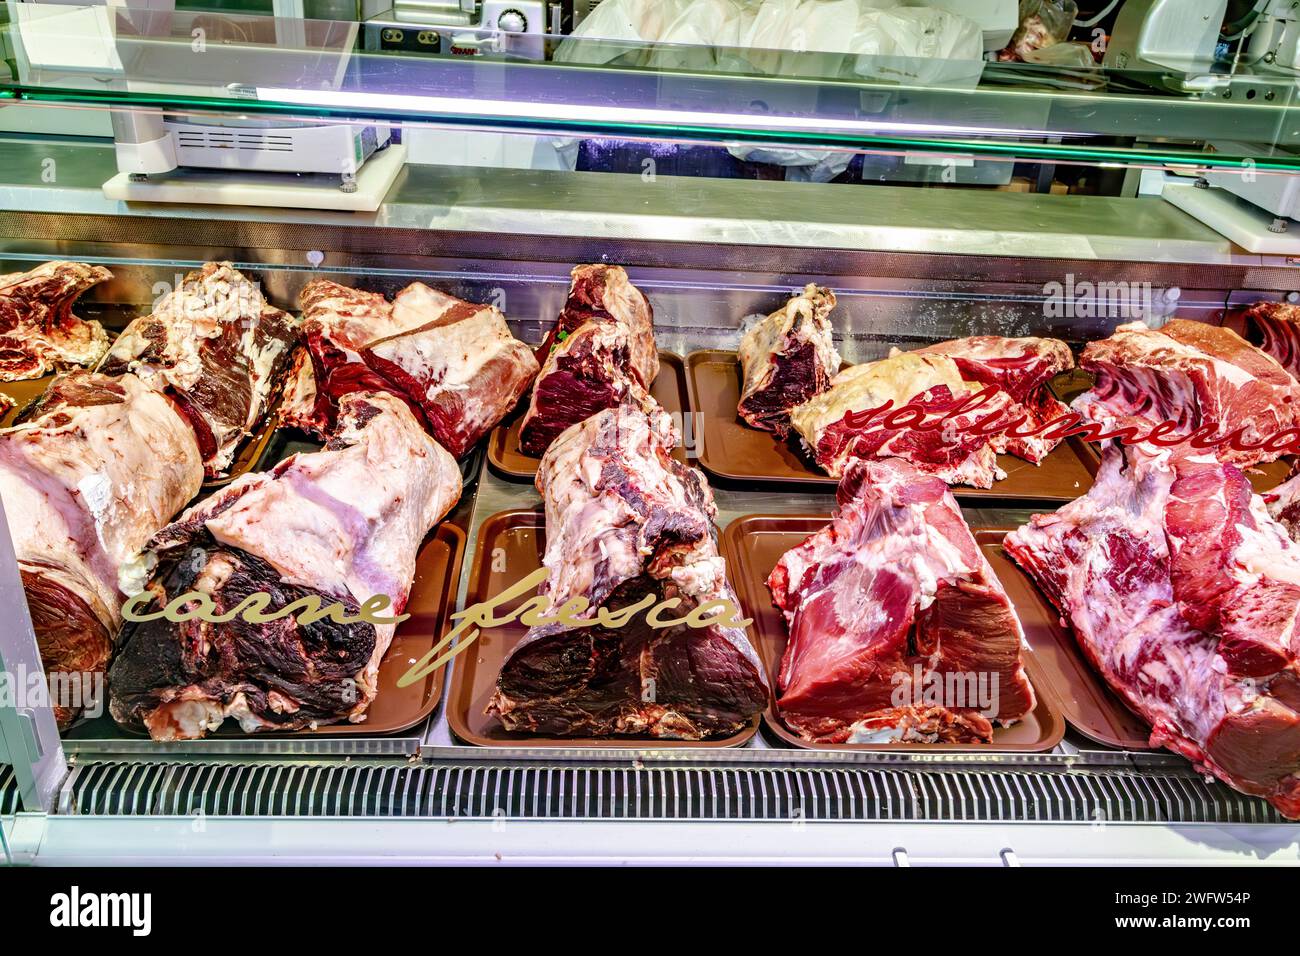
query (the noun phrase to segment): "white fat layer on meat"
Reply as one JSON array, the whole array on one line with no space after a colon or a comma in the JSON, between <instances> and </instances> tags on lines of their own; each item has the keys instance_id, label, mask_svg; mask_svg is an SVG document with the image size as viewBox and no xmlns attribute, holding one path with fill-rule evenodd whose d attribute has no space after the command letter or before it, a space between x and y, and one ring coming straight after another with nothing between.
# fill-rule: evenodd
<instances>
[{"instance_id":1,"label":"white fat layer on meat","mask_svg":"<svg viewBox=\"0 0 1300 956\"><path fill-rule=\"evenodd\" d=\"M108 352L157 392L172 388L189 393L207 376L200 352L205 339L219 338L235 327L239 330L238 353L247 364L252 398L242 421L227 421L211 417L207 418L218 446L209 466L219 471L231 463L238 442L264 414L272 386L272 369L287 345L275 337L266 337L259 350L256 335L260 323L278 320L289 321L286 315L268 305L258 286L227 263L211 263L202 270L187 275L179 288L160 299L151 315L132 321ZM161 350L168 359L164 365L140 357L156 347L146 334L161 325L167 340Z\"/></svg>"},{"instance_id":2,"label":"white fat layer on meat","mask_svg":"<svg viewBox=\"0 0 1300 956\"><path fill-rule=\"evenodd\" d=\"M1235 554L1235 559L1240 569L1250 576L1242 583L1256 583L1263 578L1300 586L1300 553L1280 531L1279 527L1269 516L1261 499L1256 495L1251 505L1258 528L1250 528L1238 524L1237 529L1242 538Z\"/></svg>"},{"instance_id":3,"label":"white fat layer on meat","mask_svg":"<svg viewBox=\"0 0 1300 956\"><path fill-rule=\"evenodd\" d=\"M507 395L485 394L483 400L466 404L462 412L462 430L475 433L495 423L521 393L523 384L537 371L537 361L526 345L512 336L504 315L492 306L475 306L417 283L401 291L394 302L394 314L409 329L392 338L372 343L368 348L378 356L399 366L424 389L424 401L435 401L442 392L468 392L489 378L485 370L495 362L520 369L518 390ZM475 311L457 317L467 306ZM449 312L453 321L439 321Z\"/></svg>"},{"instance_id":4,"label":"white fat layer on meat","mask_svg":"<svg viewBox=\"0 0 1300 956\"><path fill-rule=\"evenodd\" d=\"M847 743L855 744L885 744L898 742L908 739L908 734L903 727L889 726L869 725L864 722L858 722L851 727Z\"/></svg>"},{"instance_id":5,"label":"white fat layer on meat","mask_svg":"<svg viewBox=\"0 0 1300 956\"><path fill-rule=\"evenodd\" d=\"M393 603L388 617L405 605L413 580L418 549L429 530L444 516L461 494L461 476L455 460L427 434L403 401L385 393L366 393L344 398L337 440L345 446L293 456L274 473L248 473L187 512L178 521L200 520L216 541L260 557L277 570L283 582L361 603L383 594ZM378 664L393 637L394 625L376 625L376 648L368 665L357 677L361 692L355 714L365 710L374 694ZM379 412L358 428L350 410L362 412L368 407Z\"/></svg>"},{"instance_id":6,"label":"white fat layer on meat","mask_svg":"<svg viewBox=\"0 0 1300 956\"><path fill-rule=\"evenodd\" d=\"M957 397L976 393L985 387L964 381L955 362L946 355L894 350L888 358L851 367L834 376L829 389L792 410L791 423L807 449L817 449L827 430L853 412L862 412L889 404L890 411L902 408L930 389L944 385ZM985 443L972 451L965 460L944 470L943 477L948 483L990 487L992 482L1006 477L1006 472L999 467L991 444ZM834 476L839 477L849 462L839 459L824 466ZM874 457L887 457L892 444L886 443ZM977 418L989 412L976 410Z\"/></svg>"},{"instance_id":7,"label":"white fat layer on meat","mask_svg":"<svg viewBox=\"0 0 1300 956\"><path fill-rule=\"evenodd\" d=\"M87 382L118 383L125 393L121 402L66 408L60 406L21 427L0 431L0 486L18 562L40 567L37 572L85 597L104 614L103 624L113 632L119 624L121 593L118 572L135 561L148 540L200 489L203 470L191 429L165 398L146 388L135 376L127 375L112 380L86 374ZM55 413L72 417L67 424L50 424Z\"/></svg>"}]
</instances>

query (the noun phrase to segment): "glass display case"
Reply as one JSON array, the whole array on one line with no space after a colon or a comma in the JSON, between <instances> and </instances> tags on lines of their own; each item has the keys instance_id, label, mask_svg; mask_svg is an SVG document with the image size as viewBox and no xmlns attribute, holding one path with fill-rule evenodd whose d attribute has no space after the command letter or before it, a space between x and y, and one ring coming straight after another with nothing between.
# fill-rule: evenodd
<instances>
[{"instance_id":1,"label":"glass display case","mask_svg":"<svg viewBox=\"0 0 1300 956\"><path fill-rule=\"evenodd\" d=\"M91 627L36 593L54 521L18 489L53 481L107 549L93 485L0 448L5 533L0 533L0 673L0 830L9 862L48 863L282 860L834 860L846 862L1296 862L1294 776L1218 752L1192 717L1210 704L1157 705L1078 632L1083 614L1008 551L1003 536L1123 478L1110 465L1132 445L1067 435L1041 454L981 444L988 481L942 470L897 423L859 461L910 461L905 479L955 516L958 542L887 554L863 538L847 558L872 576L895 566L919 589L890 665L908 687L963 641L1024 660L1002 678L1033 686L1020 711L986 721L957 706L913 732L861 711L820 732L795 718L794 605L783 619L764 583L807 537L870 499L897 547L941 519L900 497L876 500L886 478L822 454L825 433L785 408L789 440L748 425L736 406L753 382L736 355L764 316L803 316L833 348L804 406L876 362L943 364L945 397L960 398L978 361L938 343L1033 341L1057 362L1012 403L1092 408L1107 385L1157 394L1131 415L1233 416L1258 387L1260 407L1290 407L1286 349L1258 316L1298 301L1300 130L1291 14L1268 4L1082 4L1045 48L1028 40L1017 3L864 4L842 23L846 4L753 2L579 3L464 3L249 9L8 3L0 107L0 351L1 442L64 426L54 372L136 377L198 431L203 470L146 442L178 476L119 575L145 553L154 563L110 598L175 596L166 547L180 513L208 521L193 548L235 547L212 528L243 491L359 441L344 393L380 391L387 414L439 433L440 377L456 377L457 413L502 406L439 480L461 488L400 547L412 616L378 653L361 708L300 721L302 668L211 654L225 631L127 622L107 607L102 697L71 717L38 693L42 653ZM697 699L718 628L671 635L688 666L684 732L642 688L599 707L570 687L560 716L527 717L501 678L527 627L479 618L480 637L443 641L467 615L531 573L583 566L582 550L545 549L546 540L586 540L600 515L562 528L559 484L585 472L527 450L530 418L554 414L568 436L629 401L664 439L655 465L619 459L633 494L705 529L687 543L660 529L632 553L725 567L722 593L749 623L726 638L747 648L765 697L726 732L700 731L723 705ZM23 314L39 299L54 321L102 325L108 356L24 371ZM1218 346L1163 342L1192 364L1125 377L1099 351L1121 325L1154 335L1180 319L1214 331ZM1259 517L1288 480L1295 449L1251 459L1210 451L1275 544L1300 569L1284 519ZM628 338L574 378L623 397L574 392L563 363L585 322L625 327L620 308L651 315L645 376ZM856 644L856 667L885 667L868 634L873 576L827 587L857 609L837 624ZM242 309L243 352L218 362L199 347L222 339L186 296ZM1294 653L1247 676L1275 713L1279 753L1300 721L1270 682L1295 671ZM990 594L1011 619L935 623L956 592ZM177 656L139 702L126 689L147 639ZM14 276L76 263L95 276L34 298ZM320 533L278 511L257 567ZM527 345L519 391L471 354ZM204 408L264 387L224 441ZM490 314L503 323L470 344L434 333ZM253 356L247 343L283 311L287 344ZM1207 654L1237 660L1203 609L1194 630ZM588 300L579 266L591 266L622 302ZM664 513L625 503L616 527L644 530ZM1166 605L1191 604L1164 543ZM225 724L168 707L211 697ZM337 589L282 570L266 588ZM338 323L373 311L380 326L349 340ZM401 684L416 663L458 648L446 665ZM693 594L641 567L657 598ZM351 474L360 499L385 486L378 472ZM1133 624L1155 644L1188 623ZM117 520L138 519L146 505L122 491ZM933 392L878 386L901 407ZM951 546L966 555L941 574L929 566ZM861 690L882 677L819 676ZM1258 364L1223 357L1227 335ZM306 407L293 382L316 376Z\"/></svg>"}]
</instances>

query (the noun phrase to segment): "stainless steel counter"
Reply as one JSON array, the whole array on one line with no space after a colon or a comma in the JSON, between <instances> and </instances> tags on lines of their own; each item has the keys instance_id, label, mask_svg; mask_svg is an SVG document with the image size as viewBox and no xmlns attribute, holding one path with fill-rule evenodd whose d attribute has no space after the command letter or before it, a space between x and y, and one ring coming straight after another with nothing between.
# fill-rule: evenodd
<instances>
[{"instance_id":1,"label":"stainless steel counter","mask_svg":"<svg viewBox=\"0 0 1300 956\"><path fill-rule=\"evenodd\" d=\"M107 200L100 186L116 172L111 144L93 140L66 142L0 139L0 209L30 214L67 213L98 217L143 216L205 221L204 232L216 236L221 224L251 223L404 230L542 237L578 237L590 241L644 241L738 246L1128 262L1277 265L1282 262L1240 252L1217 233L1162 200L1042 195L989 190L803 183L436 166L407 166L378 212L363 213L215 206L193 207Z\"/></svg>"}]
</instances>

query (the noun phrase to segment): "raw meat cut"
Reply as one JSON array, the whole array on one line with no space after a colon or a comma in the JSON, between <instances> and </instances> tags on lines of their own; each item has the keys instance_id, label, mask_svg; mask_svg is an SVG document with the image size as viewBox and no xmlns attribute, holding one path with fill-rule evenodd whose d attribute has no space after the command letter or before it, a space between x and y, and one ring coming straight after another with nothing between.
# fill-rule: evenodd
<instances>
[{"instance_id":1,"label":"raw meat cut","mask_svg":"<svg viewBox=\"0 0 1300 956\"><path fill-rule=\"evenodd\" d=\"M594 620L602 607L614 611L644 601L643 607L664 599L678 601L664 625L700 610L702 628L681 623L655 628L642 612L621 626L567 627L562 621L533 627L505 660L488 710L509 730L559 735L598 736L632 734L695 740L736 733L765 708L769 696L761 665L742 628L728 625L733 615L704 608L709 602L726 601L737 607L715 539L713 496L702 474L670 457L677 438L669 415L627 406L601 411L567 430L549 446L535 479L546 506L546 550L542 561L550 573L540 590L554 609L580 597L591 603L578 617Z\"/></svg>"},{"instance_id":2,"label":"raw meat cut","mask_svg":"<svg viewBox=\"0 0 1300 956\"><path fill-rule=\"evenodd\" d=\"M915 350L920 353L945 355L953 359L965 380L1002 387L1017 402L1023 401L1060 373L1074 367L1074 361L1068 345L1059 339L1028 337L975 336L941 342Z\"/></svg>"},{"instance_id":3,"label":"raw meat cut","mask_svg":"<svg viewBox=\"0 0 1300 956\"><path fill-rule=\"evenodd\" d=\"M894 351L889 358L845 369L832 380L830 389L793 410L790 421L821 467L834 477L842 477L853 458L902 457L924 472L950 483L986 488L1007 475L998 466L989 435L979 432L980 425L1001 422L1014 405L1007 393L963 381L956 363L948 356ZM906 406L914 406L917 412L891 421L889 417ZM926 427L918 427L919 419L925 419Z\"/></svg>"},{"instance_id":4,"label":"raw meat cut","mask_svg":"<svg viewBox=\"0 0 1300 956\"><path fill-rule=\"evenodd\" d=\"M108 336L99 322L80 319L71 312L77 298L94 285L112 278L112 272L100 266L64 261L50 261L27 272L0 277L0 382L38 378L49 373L94 365L108 348Z\"/></svg>"},{"instance_id":5,"label":"raw meat cut","mask_svg":"<svg viewBox=\"0 0 1300 956\"><path fill-rule=\"evenodd\" d=\"M1021 664L1023 632L1006 594L978 546L946 484L899 459L857 459L849 467L837 491L839 509L829 525L780 558L768 581L774 605L785 614L789 635L779 674L777 707L786 726L806 740L825 743L946 742L989 742L995 725L1010 726L1033 710L1036 698Z\"/></svg>"},{"instance_id":6,"label":"raw meat cut","mask_svg":"<svg viewBox=\"0 0 1300 956\"><path fill-rule=\"evenodd\" d=\"M159 300L152 314L135 319L117 339L99 368L105 374L133 373L152 388L169 396L183 411L193 426L209 479L225 475L241 442L253 432L281 387L298 335L297 322L287 313L268 304L257 285L227 263L210 262L185 277L179 287Z\"/></svg>"},{"instance_id":7,"label":"raw meat cut","mask_svg":"<svg viewBox=\"0 0 1300 956\"><path fill-rule=\"evenodd\" d=\"M149 544L157 570L147 589L155 596L143 613L154 613L185 592L206 592L218 615L228 614L256 593L270 594L268 614L315 595L326 605L341 601L349 617L381 594L392 602L382 617L399 615L407 603L421 541L458 499L462 482L455 460L428 435L403 403L383 392L349 394L340 401L337 430L321 452L293 455L268 472L245 474L162 529ZM154 620L128 624L110 674L111 714L123 726L146 729L155 740L199 738L233 716L245 731L302 729L346 720L360 722L375 696L378 667L395 631L394 623L340 622L330 617L307 623L297 614L260 624L237 612L226 622Z\"/></svg>"},{"instance_id":8,"label":"raw meat cut","mask_svg":"<svg viewBox=\"0 0 1300 956\"><path fill-rule=\"evenodd\" d=\"M630 336L622 324L591 322L578 328L553 349L541 367L520 431L520 448L523 453L540 457L563 431L603 410L625 404L634 405L650 413L657 405L632 369Z\"/></svg>"},{"instance_id":9,"label":"raw meat cut","mask_svg":"<svg viewBox=\"0 0 1300 956\"><path fill-rule=\"evenodd\" d=\"M163 526L199 491L204 473L191 428L169 401L130 375L114 378L80 371L54 380L24 423L0 432L0 491L40 651L48 675L103 675L121 619L121 597L139 590L137 555L152 535ZM56 719L65 727L78 714L71 702L56 702Z\"/></svg>"},{"instance_id":10,"label":"raw meat cut","mask_svg":"<svg viewBox=\"0 0 1300 956\"><path fill-rule=\"evenodd\" d=\"M994 435L991 440L996 453L1009 453L1038 465L1063 440L1032 433L1069 414L1069 408L1051 393L1048 384L1054 376L1075 366L1068 344L1058 339L1032 337L1012 338L996 336L976 336L939 343L917 350L922 353L947 355L955 361L964 380L1000 387L1010 395L1018 407L1008 409L1007 415L1010 422L1024 415L1022 422L1013 429Z\"/></svg>"},{"instance_id":11,"label":"raw meat cut","mask_svg":"<svg viewBox=\"0 0 1300 956\"><path fill-rule=\"evenodd\" d=\"M520 448L525 454L540 456L562 431L601 410L630 402L650 411L655 406L648 391L660 367L654 339L652 310L646 298L629 280L624 270L619 266L585 265L573 269L569 296L546 346L548 350L520 428Z\"/></svg>"},{"instance_id":12,"label":"raw meat cut","mask_svg":"<svg viewBox=\"0 0 1300 956\"><path fill-rule=\"evenodd\" d=\"M589 264L576 266L571 272L571 282L567 300L557 320L554 337L561 340L589 322L616 323L628 328L630 368L643 386L649 388L658 373L659 361L653 330L653 311L646 297L631 281L622 267L615 265Z\"/></svg>"},{"instance_id":13,"label":"raw meat cut","mask_svg":"<svg viewBox=\"0 0 1300 956\"><path fill-rule=\"evenodd\" d=\"M1293 540L1300 541L1300 471L1293 471L1292 475L1283 483L1262 496L1270 515L1284 527Z\"/></svg>"},{"instance_id":14,"label":"raw meat cut","mask_svg":"<svg viewBox=\"0 0 1300 956\"><path fill-rule=\"evenodd\" d=\"M1124 452L1114 443L1107 448L1095 483L1089 493L1051 515L1040 515L1005 538L1005 548L1059 609L1087 658L1116 693L1152 726L1151 745L1168 747L1243 792L1264 797L1290 818L1300 817L1300 672L1295 621L1300 608L1300 548L1269 515L1240 469L1206 455L1147 454L1138 447Z\"/></svg>"},{"instance_id":15,"label":"raw meat cut","mask_svg":"<svg viewBox=\"0 0 1300 956\"><path fill-rule=\"evenodd\" d=\"M405 287L390 305L381 295L358 291L326 280L314 280L301 293L307 357L296 360L281 421L322 435L331 427L341 397L359 390L385 390L404 400L434 436L454 457L461 457L515 405L539 369L531 350L511 334L504 315L496 307L469 303L418 282Z\"/></svg>"},{"instance_id":16,"label":"raw meat cut","mask_svg":"<svg viewBox=\"0 0 1300 956\"><path fill-rule=\"evenodd\" d=\"M1260 348L1274 358L1296 379L1300 379L1300 324L1300 306L1281 302L1258 302L1245 311L1243 315L1248 333L1260 342Z\"/></svg>"},{"instance_id":17,"label":"raw meat cut","mask_svg":"<svg viewBox=\"0 0 1300 956\"><path fill-rule=\"evenodd\" d=\"M832 330L828 316L837 303L833 292L808 283L802 294L790 298L783 308L754 323L742 336L737 353L744 377L738 409L739 416L752 427L773 432L784 439L790 431L790 410L829 388L831 378L840 370L841 359L832 342Z\"/></svg>"},{"instance_id":18,"label":"raw meat cut","mask_svg":"<svg viewBox=\"0 0 1300 956\"><path fill-rule=\"evenodd\" d=\"M1300 386L1273 357L1252 346L1230 329L1177 318L1156 331L1139 322L1119 326L1111 337L1087 344L1079 364L1097 377L1093 388L1073 401L1072 407L1087 419L1112 428L1135 428L1141 436L1166 420L1173 424L1161 440L1164 444L1183 435L1189 439L1187 451L1202 450L1209 443L1216 458L1246 467L1280 458L1285 440L1270 448L1270 438L1300 435ZM1265 447L1237 447L1226 439L1235 435L1241 440L1234 444Z\"/></svg>"}]
</instances>

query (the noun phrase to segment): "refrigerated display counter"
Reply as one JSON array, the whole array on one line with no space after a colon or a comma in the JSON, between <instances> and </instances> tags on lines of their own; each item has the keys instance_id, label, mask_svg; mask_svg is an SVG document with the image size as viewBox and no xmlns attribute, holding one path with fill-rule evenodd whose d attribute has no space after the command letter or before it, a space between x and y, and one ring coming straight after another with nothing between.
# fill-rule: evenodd
<instances>
[{"instance_id":1,"label":"refrigerated display counter","mask_svg":"<svg viewBox=\"0 0 1300 956\"><path fill-rule=\"evenodd\" d=\"M1089 863L1300 862L1289 632L1280 626L1300 559L1281 500L1294 460L1288 309L1300 296L1286 204L1299 171L1295 77L1256 69L1230 40L1210 65L1134 70L1101 59L1071 72L977 55L944 72L923 59L808 49L758 50L606 38L599 58L550 30L526 49L481 24L418 56L360 25L209 13L11 4L5 39L13 78L0 86L0 389L3 396L0 672L0 830L8 863L653 862ZM1237 426L1264 451L1103 440L1085 431L1041 443L973 439L959 399L968 393L1042 423L1073 410L1118 425ZM547 578L544 593L613 603L730 604L731 621L592 627L519 620L531 585L498 618L475 611L532 574ZM232 613L255 594L340 601L346 618L196 621L195 600ZM991 707L920 697L934 673L994 678ZM84 700L42 695L41 656L92 674ZM736 408L764 386L775 396L776 434ZM870 417L917 404L954 430ZM1117 586L1147 567L1146 592ZM381 596L380 618L347 618Z\"/></svg>"}]
</instances>

